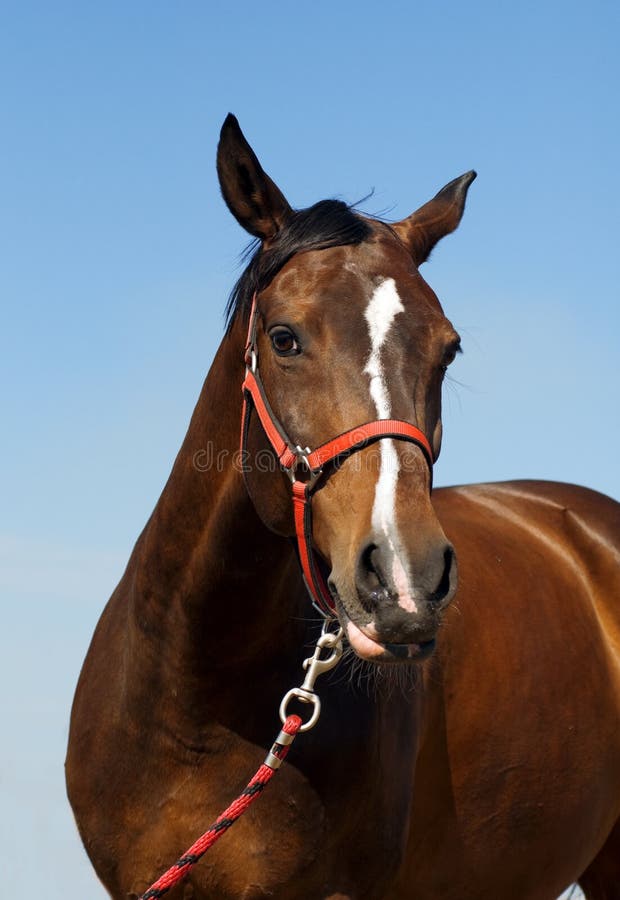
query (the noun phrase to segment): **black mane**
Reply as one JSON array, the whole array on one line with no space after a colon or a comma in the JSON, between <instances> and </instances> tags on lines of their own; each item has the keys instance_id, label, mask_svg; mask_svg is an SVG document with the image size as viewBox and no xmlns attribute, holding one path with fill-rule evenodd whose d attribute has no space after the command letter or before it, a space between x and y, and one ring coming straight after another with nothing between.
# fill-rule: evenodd
<instances>
[{"instance_id":1,"label":"black mane","mask_svg":"<svg viewBox=\"0 0 620 900\"><path fill-rule=\"evenodd\" d=\"M246 257L251 254L250 261L231 292L226 308L226 326L228 331L238 315L247 320L254 293L265 288L290 258L298 252L360 243L371 235L371 227L344 202L334 199L321 201L308 208L296 211L279 233L269 248L265 250L256 242L252 243L246 252Z\"/></svg>"}]
</instances>

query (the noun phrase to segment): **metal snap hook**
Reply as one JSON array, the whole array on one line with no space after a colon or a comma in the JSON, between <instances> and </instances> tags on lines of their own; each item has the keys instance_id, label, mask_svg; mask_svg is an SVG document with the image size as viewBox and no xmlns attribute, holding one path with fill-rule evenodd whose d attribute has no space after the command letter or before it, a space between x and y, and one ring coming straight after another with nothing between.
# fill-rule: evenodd
<instances>
[{"instance_id":1,"label":"metal snap hook","mask_svg":"<svg viewBox=\"0 0 620 900\"><path fill-rule=\"evenodd\" d=\"M309 720L300 727L300 732L305 732L314 727L320 715L321 707L320 699L314 690L315 681L322 674L332 669L339 661L343 652L342 638L344 632L340 625L335 632L329 630L334 619L325 619L320 636L316 644L313 655L304 660L302 665L306 673L303 683L300 687L290 689L283 698L280 706L279 713L282 723L286 721L288 704L294 698L303 703L312 704L313 710ZM323 658L322 653L327 650L332 650L328 657Z\"/></svg>"}]
</instances>

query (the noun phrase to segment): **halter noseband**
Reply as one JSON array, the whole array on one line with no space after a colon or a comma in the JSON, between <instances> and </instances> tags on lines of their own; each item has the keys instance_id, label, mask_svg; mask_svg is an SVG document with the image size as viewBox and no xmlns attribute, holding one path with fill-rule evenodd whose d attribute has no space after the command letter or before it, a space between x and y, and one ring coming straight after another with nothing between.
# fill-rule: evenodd
<instances>
[{"instance_id":1,"label":"halter noseband","mask_svg":"<svg viewBox=\"0 0 620 900\"><path fill-rule=\"evenodd\" d=\"M258 310L256 292L253 297L245 351L246 374L242 387L243 399L241 430L241 458L244 459L251 412L255 408L262 427L280 463L292 482L292 496L298 553L305 583L314 605L325 616L333 616L335 612L334 601L317 564L312 544L312 525L311 500L326 463L341 460L380 439L389 438L404 440L416 444L422 451L432 476L433 453L426 435L415 426L401 420L389 419L376 420L353 428L313 450L301 447L290 440L282 425L271 409L259 373L256 340ZM297 477L300 471L304 473L301 479Z\"/></svg>"}]
</instances>

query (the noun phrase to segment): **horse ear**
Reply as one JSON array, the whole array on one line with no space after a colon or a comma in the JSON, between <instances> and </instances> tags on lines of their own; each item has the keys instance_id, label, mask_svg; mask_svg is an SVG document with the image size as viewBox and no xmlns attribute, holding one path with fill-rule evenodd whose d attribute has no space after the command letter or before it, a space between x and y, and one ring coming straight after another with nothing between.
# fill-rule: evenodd
<instances>
[{"instance_id":1,"label":"horse ear","mask_svg":"<svg viewBox=\"0 0 620 900\"><path fill-rule=\"evenodd\" d=\"M455 179L442 188L435 197L407 218L393 225L399 236L408 247L417 265L421 265L428 257L436 243L443 237L456 229L463 215L468 188L476 177L476 172L472 170Z\"/></svg>"},{"instance_id":2,"label":"horse ear","mask_svg":"<svg viewBox=\"0 0 620 900\"><path fill-rule=\"evenodd\" d=\"M279 189L264 171L251 147L246 140L234 115L228 114L221 131L217 154L217 169L222 195L229 209L241 226L251 234L266 242L272 240L292 213L292 209Z\"/></svg>"}]
</instances>

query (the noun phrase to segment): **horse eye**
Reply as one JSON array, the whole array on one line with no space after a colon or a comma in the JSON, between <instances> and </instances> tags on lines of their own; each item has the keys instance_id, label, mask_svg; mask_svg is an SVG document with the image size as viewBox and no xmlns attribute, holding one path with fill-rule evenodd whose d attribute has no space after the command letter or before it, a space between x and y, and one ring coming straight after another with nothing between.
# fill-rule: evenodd
<instances>
[{"instance_id":1,"label":"horse eye","mask_svg":"<svg viewBox=\"0 0 620 900\"><path fill-rule=\"evenodd\" d=\"M441 372L445 374L448 368L458 354L463 352L461 346L460 339L458 339L446 348L440 368Z\"/></svg>"},{"instance_id":2,"label":"horse eye","mask_svg":"<svg viewBox=\"0 0 620 900\"><path fill-rule=\"evenodd\" d=\"M280 327L273 330L270 334L270 338L274 349L277 354L283 356L288 356L300 353L301 349L293 333L288 329Z\"/></svg>"}]
</instances>

